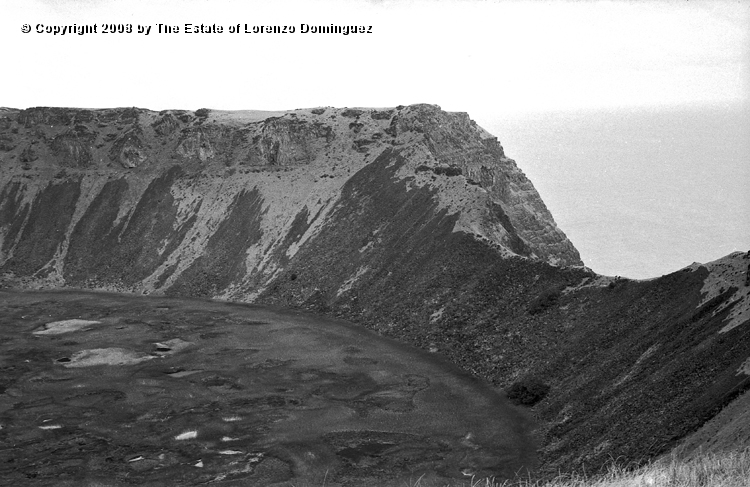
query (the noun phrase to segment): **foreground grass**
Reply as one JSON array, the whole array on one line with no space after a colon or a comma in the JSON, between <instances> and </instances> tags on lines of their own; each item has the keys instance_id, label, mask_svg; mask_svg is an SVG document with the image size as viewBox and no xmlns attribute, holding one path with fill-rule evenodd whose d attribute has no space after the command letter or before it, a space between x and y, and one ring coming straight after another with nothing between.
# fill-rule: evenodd
<instances>
[{"instance_id":1,"label":"foreground grass","mask_svg":"<svg viewBox=\"0 0 750 487\"><path fill-rule=\"evenodd\" d=\"M499 482L492 479L473 480L453 487L630 487L750 487L750 449L719 455L706 455L687 461L675 460L654 463L637 469L627 469L612 465L606 474L591 477L572 475L562 476L549 481L540 481L522 480ZM412 487L432 487L417 481Z\"/></svg>"}]
</instances>

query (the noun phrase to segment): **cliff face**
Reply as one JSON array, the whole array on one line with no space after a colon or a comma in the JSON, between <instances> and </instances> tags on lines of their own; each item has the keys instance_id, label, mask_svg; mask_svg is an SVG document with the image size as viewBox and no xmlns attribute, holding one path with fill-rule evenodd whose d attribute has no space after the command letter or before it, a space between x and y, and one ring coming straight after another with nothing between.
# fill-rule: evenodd
<instances>
[{"instance_id":1,"label":"cliff face","mask_svg":"<svg viewBox=\"0 0 750 487\"><path fill-rule=\"evenodd\" d=\"M285 112L148 111L136 109L88 110L45 108L0 111L0 272L7 285L23 287L71 287L220 298L297 307L342 317L445 356L467 370L502 387L518 402L533 406L541 422L541 456L548 470L586 467L589 472L615 458L636 462L667 452L747 389L750 351L748 254L740 253L708 266L697 265L655 280L641 282L597 276L583 267L575 249L556 225L532 185L494 138L461 113L445 113L433 105L386 109L316 109Z\"/></svg>"},{"instance_id":2,"label":"cliff face","mask_svg":"<svg viewBox=\"0 0 750 487\"><path fill-rule=\"evenodd\" d=\"M331 219L331 211L349 197L355 205L368 205L364 195L382 200L369 209L385 224L399 211L417 211L427 223L444 222L444 232L464 231L493 243L506 255L518 255L557 264L581 265L579 254L556 225L534 188L497 142L464 114L447 113L434 106L422 105L385 110L319 109L277 113L248 112L170 111L157 113L138 109L92 110L41 108L4 112L0 241L2 271L30 282L144 292L167 291L246 299L265 290L295 254L306 246ZM363 254L377 250L379 240L396 236L373 226L372 231L384 231ZM398 194L398 208L385 196ZM341 276L340 286L356 275ZM384 193L370 191L377 184Z\"/></svg>"}]
</instances>

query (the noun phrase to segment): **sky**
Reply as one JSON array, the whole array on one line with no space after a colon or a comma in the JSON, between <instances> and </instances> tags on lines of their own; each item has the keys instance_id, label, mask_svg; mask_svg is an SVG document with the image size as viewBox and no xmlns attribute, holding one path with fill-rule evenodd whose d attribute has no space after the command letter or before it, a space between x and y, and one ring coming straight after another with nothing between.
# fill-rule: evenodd
<instances>
[{"instance_id":1,"label":"sky","mask_svg":"<svg viewBox=\"0 0 750 487\"><path fill-rule=\"evenodd\" d=\"M588 211L556 194L573 190L543 183L564 173L590 183L590 166L574 164L545 171L552 150L536 151L529 144L546 144L533 120L564 120L571 115L697 109L747 110L750 103L750 1L506 1L502 0L406 1L364 1L132 0L3 0L0 22L0 42L4 47L0 106L23 108L34 106L70 106L95 108L131 106L153 109L288 109L319 106L391 106L431 102L446 110L466 112L503 141L506 151L532 179L564 232L565 224L556 216ZM303 25L370 25L372 33L318 34L300 32ZM591 241L602 242L609 227L592 220L587 231L570 238L582 249ZM98 24L97 34L54 35L44 30L73 25ZM294 26L294 34L245 34L245 26ZM600 268L582 251L584 261L598 271L616 274L623 254L611 255L611 264ZM223 33L186 33L185 24L222 26ZM132 26L133 33L102 33L103 24ZM652 258L659 262L659 252L670 252L669 242L652 245ZM570 145L574 132L558 134L558 144ZM683 256L687 263L714 255L709 252ZM651 267L630 272L638 277L664 270ZM158 25L181 27L179 33L158 33ZM607 203L623 208L635 203L626 199ZM632 161L651 175L647 161ZM555 123L555 131L567 131L565 123ZM596 244L596 252L606 254L606 245ZM672 175L664 170L657 175L668 180ZM749 203L738 194L735 204ZM232 34L229 27L240 25L240 31ZM138 27L149 28L148 34L138 32ZM726 223L748 227L750 223ZM26 23L32 32L21 31Z\"/></svg>"}]
</instances>

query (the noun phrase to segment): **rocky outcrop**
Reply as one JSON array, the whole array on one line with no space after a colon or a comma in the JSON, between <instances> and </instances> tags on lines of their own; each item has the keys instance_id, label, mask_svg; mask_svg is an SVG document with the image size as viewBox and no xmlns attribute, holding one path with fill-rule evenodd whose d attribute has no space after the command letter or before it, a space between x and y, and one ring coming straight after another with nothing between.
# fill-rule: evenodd
<instances>
[{"instance_id":1,"label":"rocky outcrop","mask_svg":"<svg viewBox=\"0 0 750 487\"><path fill-rule=\"evenodd\" d=\"M296 252L318 231L325 220L301 221L330 213L350 190L355 195L379 186L386 194L423 194L421 201L406 200L430 220L447 218L454 222L447 231L463 231L493 244L507 256L516 255L557 264L581 265L578 253L559 229L531 184L497 142L464 114L446 113L435 106L421 105L387 110L347 109L313 109L274 114L249 114L203 110L200 114L181 111L152 112L138 109L92 110L37 108L8 113L9 126L3 133L13 148L3 156L2 185L11 187L34 215L52 198L57 198L62 183L77 187L65 205L54 209L56 219L71 224L45 237L49 249L21 268L13 264L24 251L18 245L37 235L49 222L32 219L18 223L21 237L10 243L10 226L1 227L4 243L3 270L21 278L86 285L81 276L97 287L150 292L167 291L177 282L186 285L180 275L191 268L196 260L204 261L217 231L232 215L238 201L253 193L258 210L271 207L257 223L259 238L231 246L232 256L222 255L243 269L231 280L210 288L212 296L229 295L238 297L235 288L252 295L262 292ZM145 260L131 256L131 246L151 243L157 256ZM93 260L77 256L91 245L104 246ZM87 260L93 265L87 270L80 270ZM138 279L128 278L138 268ZM386 205L372 208L378 214Z\"/></svg>"},{"instance_id":2,"label":"rocky outcrop","mask_svg":"<svg viewBox=\"0 0 750 487\"><path fill-rule=\"evenodd\" d=\"M91 147L96 136L86 125L77 124L72 128L56 136L51 140L50 147L52 154L60 161L61 165L68 167L73 167L84 168L90 165L92 161L92 156Z\"/></svg>"},{"instance_id":3,"label":"rocky outcrop","mask_svg":"<svg viewBox=\"0 0 750 487\"><path fill-rule=\"evenodd\" d=\"M101 110L42 108L2 111L0 165L0 273L6 285L25 287L69 287L218 298L302 308L345 318L446 357L468 371L508 389L543 420L541 448L545 466L551 470L581 467L594 470L612 458L638 461L662 454L703 424L745 387L750 349L744 257L733 256L728 262L744 266L730 282L719 276L730 265L696 266L647 283L602 277L583 267L577 251L557 226L532 184L495 138L462 113L448 113L431 104L382 109L322 108L284 112L151 111L134 108Z\"/></svg>"},{"instance_id":4,"label":"rocky outcrop","mask_svg":"<svg viewBox=\"0 0 750 487\"><path fill-rule=\"evenodd\" d=\"M147 157L142 140L143 136L142 130L137 125L133 129L129 130L121 136L115 139L109 152L109 156L111 160L119 163L125 168L133 168L145 162Z\"/></svg>"},{"instance_id":5,"label":"rocky outcrop","mask_svg":"<svg viewBox=\"0 0 750 487\"><path fill-rule=\"evenodd\" d=\"M426 105L419 110L405 110L394 118L396 133L421 133L425 145L434 158L433 172L449 175L452 167L454 176L461 175L468 182L488 192L490 207L488 211L490 226L500 223L506 235L500 236L489 228L486 236L500 239L503 244L517 254L538 257L551 263L568 265L581 264L576 249L556 226L551 215L533 186L513 160L506 157L502 147L496 138L482 129L464 113L459 113L447 119L441 116L441 112L437 107ZM477 222L464 220L464 225L470 228Z\"/></svg>"}]
</instances>

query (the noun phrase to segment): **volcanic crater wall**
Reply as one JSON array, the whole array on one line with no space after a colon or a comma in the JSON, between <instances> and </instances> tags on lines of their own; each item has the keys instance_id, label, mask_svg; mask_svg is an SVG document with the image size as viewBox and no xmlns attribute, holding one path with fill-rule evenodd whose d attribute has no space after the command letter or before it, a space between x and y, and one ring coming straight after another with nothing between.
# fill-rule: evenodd
<instances>
[{"instance_id":1,"label":"volcanic crater wall","mask_svg":"<svg viewBox=\"0 0 750 487\"><path fill-rule=\"evenodd\" d=\"M0 109L0 272L4 285L32 288L69 287L219 298L303 308L342 317L445 356L472 373L505 388L516 401L531 406L540 420L540 446L545 469L598 468L614 457L637 462L669 451L745 391L749 372L748 279L749 254L738 253L717 264L692 267L655 280L640 282L598 276L582 266L578 253L553 220L534 187L494 138L463 113L447 113L430 104L382 109L320 108L284 112L150 111L135 108L94 110L56 108Z\"/></svg>"},{"instance_id":2,"label":"volcanic crater wall","mask_svg":"<svg viewBox=\"0 0 750 487\"><path fill-rule=\"evenodd\" d=\"M2 272L26 281L144 292L160 291L239 298L263 291L291 258L321 228L336 221L328 214L359 194L381 202L368 208L383 221L392 221L398 210L390 200L418 207L426 222L452 215L455 221L449 232L463 230L465 221L482 222L469 232L495 243L509 255L518 254L555 263L581 264L578 253L557 226L530 182L504 153L499 143L463 114L449 114L433 106L423 105L385 110L317 109L278 113L186 111L151 112L137 109L92 110L41 108L4 112L4 141L1 208ZM421 198L401 198L413 188Z\"/></svg>"}]
</instances>

